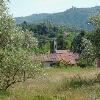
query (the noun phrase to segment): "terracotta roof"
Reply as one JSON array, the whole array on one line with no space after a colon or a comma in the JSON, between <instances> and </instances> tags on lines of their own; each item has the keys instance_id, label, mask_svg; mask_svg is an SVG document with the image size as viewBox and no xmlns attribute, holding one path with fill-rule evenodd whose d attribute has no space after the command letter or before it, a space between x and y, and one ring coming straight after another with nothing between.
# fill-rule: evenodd
<instances>
[{"instance_id":1,"label":"terracotta roof","mask_svg":"<svg viewBox=\"0 0 100 100\"><path fill-rule=\"evenodd\" d=\"M70 50L57 50L57 52L56 53L52 53L42 54L33 55L33 59L35 60L39 60L43 62L46 61L61 61L62 60L68 62L72 64L75 64L76 63L76 59L78 59L78 54L73 54L75 53L68 51Z\"/></svg>"}]
</instances>

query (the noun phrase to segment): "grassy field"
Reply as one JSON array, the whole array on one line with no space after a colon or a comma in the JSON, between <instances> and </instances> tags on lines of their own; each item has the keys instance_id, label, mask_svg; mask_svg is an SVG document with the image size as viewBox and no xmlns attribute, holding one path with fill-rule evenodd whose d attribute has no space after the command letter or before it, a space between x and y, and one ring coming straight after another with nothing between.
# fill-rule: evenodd
<instances>
[{"instance_id":1,"label":"grassy field","mask_svg":"<svg viewBox=\"0 0 100 100\"><path fill-rule=\"evenodd\" d=\"M7 92L1 91L0 94L0 100L100 100L100 75L97 74L100 74L100 68L92 68L84 69L76 67L71 67L73 68L69 68L63 69L55 68L45 69L42 74L38 76L34 79L28 79L26 82L20 83L15 84L6 91Z\"/></svg>"}]
</instances>

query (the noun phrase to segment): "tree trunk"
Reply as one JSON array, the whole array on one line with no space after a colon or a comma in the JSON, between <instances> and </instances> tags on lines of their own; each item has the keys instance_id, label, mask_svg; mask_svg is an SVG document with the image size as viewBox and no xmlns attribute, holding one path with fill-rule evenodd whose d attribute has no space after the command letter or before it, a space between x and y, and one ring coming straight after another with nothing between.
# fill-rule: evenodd
<instances>
[{"instance_id":1,"label":"tree trunk","mask_svg":"<svg viewBox=\"0 0 100 100\"><path fill-rule=\"evenodd\" d=\"M100 58L97 58L96 63L97 67L100 67Z\"/></svg>"}]
</instances>

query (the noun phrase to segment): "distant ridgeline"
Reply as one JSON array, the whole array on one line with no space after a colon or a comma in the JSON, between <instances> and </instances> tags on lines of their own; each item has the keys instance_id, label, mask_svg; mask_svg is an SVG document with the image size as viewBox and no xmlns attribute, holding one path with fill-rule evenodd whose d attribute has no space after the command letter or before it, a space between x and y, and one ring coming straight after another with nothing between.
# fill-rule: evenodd
<instances>
[{"instance_id":1,"label":"distant ridgeline","mask_svg":"<svg viewBox=\"0 0 100 100\"><path fill-rule=\"evenodd\" d=\"M100 13L100 6L95 6L97 7L87 8L79 8L73 7L63 12L51 14L46 13L40 14L34 14L29 16L23 17L19 17L15 18L17 24L19 24L25 21L29 23L37 23L50 21L56 24L64 25L73 27L77 27L78 28L91 30L92 28L93 27L89 24L88 23L88 17L96 14Z\"/></svg>"}]
</instances>

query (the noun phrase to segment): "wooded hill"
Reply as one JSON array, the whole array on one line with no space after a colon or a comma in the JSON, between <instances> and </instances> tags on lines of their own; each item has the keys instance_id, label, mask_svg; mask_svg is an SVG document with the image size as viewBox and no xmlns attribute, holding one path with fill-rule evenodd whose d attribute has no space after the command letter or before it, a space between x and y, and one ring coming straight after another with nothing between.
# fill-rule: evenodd
<instances>
[{"instance_id":1,"label":"wooded hill","mask_svg":"<svg viewBox=\"0 0 100 100\"><path fill-rule=\"evenodd\" d=\"M90 16L100 13L100 6L95 6L97 7L87 8L79 8L73 7L63 12L51 14L46 13L40 14L34 14L29 16L23 17L19 17L15 18L15 19L17 23L18 24L19 24L25 21L29 23L37 23L50 21L56 24L59 24L68 26L80 28L85 29L91 29L91 27L88 23L88 20L89 16Z\"/></svg>"}]
</instances>

